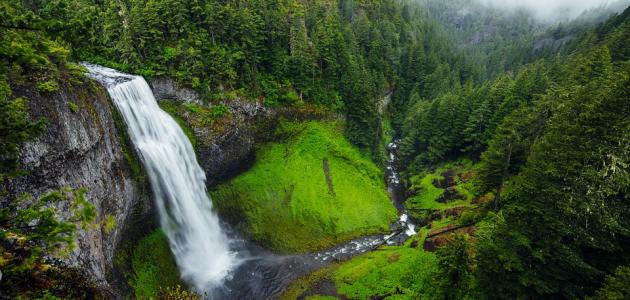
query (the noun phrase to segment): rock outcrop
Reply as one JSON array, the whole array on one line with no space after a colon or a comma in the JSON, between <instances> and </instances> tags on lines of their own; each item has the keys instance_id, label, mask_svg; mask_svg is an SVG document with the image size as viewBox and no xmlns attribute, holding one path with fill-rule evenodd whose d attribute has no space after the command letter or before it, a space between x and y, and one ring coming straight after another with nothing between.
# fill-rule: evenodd
<instances>
[{"instance_id":1,"label":"rock outcrop","mask_svg":"<svg viewBox=\"0 0 630 300\"><path fill-rule=\"evenodd\" d=\"M150 84L152 88L154 95L158 99L176 99L183 102L188 103L192 103L201 104L201 98L195 90L185 87L183 87L176 83L173 79L166 77L162 77L151 80Z\"/></svg>"},{"instance_id":2,"label":"rock outcrop","mask_svg":"<svg viewBox=\"0 0 630 300\"><path fill-rule=\"evenodd\" d=\"M28 98L31 109L31 117L35 119L45 118L47 125L43 134L33 141L26 143L21 150L20 159L22 168L28 171L27 175L9 180L4 187L10 193L5 200L10 201L22 193L29 193L36 198L53 191L68 187L75 189L82 188L87 189L86 198L97 210L96 220L86 230L79 230L77 246L63 263L78 267L106 293L114 291L111 282L113 264L116 248L134 223L153 226L152 203L148 186L139 171L132 172L133 153L125 139L124 127L110 101L106 90L90 80L73 78L62 80L58 91L51 93L41 93L33 86L14 88L14 95ZM69 203L58 203L59 218L66 219L70 214ZM109 229L104 226L109 218ZM111 221L115 222L112 229Z\"/></svg>"},{"instance_id":3,"label":"rock outcrop","mask_svg":"<svg viewBox=\"0 0 630 300\"><path fill-rule=\"evenodd\" d=\"M557 52L561 47L569 43L574 40L577 36L570 34L559 38L548 37L537 40L534 44L532 48L532 53L535 54L546 49L547 49L553 52Z\"/></svg>"},{"instance_id":4,"label":"rock outcrop","mask_svg":"<svg viewBox=\"0 0 630 300\"><path fill-rule=\"evenodd\" d=\"M254 144L259 139L258 132L262 127L257 126L268 121L274 114L260 103L251 103L236 100L225 104L229 111L229 117L223 119L221 125L216 127L212 126L192 127L199 142L198 149L198 161L206 173L207 185L213 186L236 175L249 167L254 163L255 157Z\"/></svg>"},{"instance_id":5,"label":"rock outcrop","mask_svg":"<svg viewBox=\"0 0 630 300\"><path fill-rule=\"evenodd\" d=\"M226 115L211 124L200 124L196 120L195 113L185 110L178 112L177 116L185 121L193 131L197 141L196 153L198 161L206 174L207 186L212 187L237 175L252 166L255 160L255 144L269 140L281 117L290 120L298 120L336 118L340 116L325 113L308 107L294 108L269 108L259 101L248 99L233 99L219 102L228 109ZM193 103L206 108L211 108L213 104L202 103L200 96L191 89L179 86L171 79L162 78L149 81L157 101L174 101L178 103L188 104ZM169 92L159 92L162 90L169 90Z\"/></svg>"}]
</instances>

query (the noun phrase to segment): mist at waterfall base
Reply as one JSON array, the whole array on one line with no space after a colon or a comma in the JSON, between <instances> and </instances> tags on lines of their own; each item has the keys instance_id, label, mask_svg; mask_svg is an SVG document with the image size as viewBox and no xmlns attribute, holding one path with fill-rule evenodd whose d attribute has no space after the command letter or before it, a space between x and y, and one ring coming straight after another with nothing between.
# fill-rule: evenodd
<instances>
[{"instance_id":1,"label":"mist at waterfall base","mask_svg":"<svg viewBox=\"0 0 630 300\"><path fill-rule=\"evenodd\" d=\"M87 63L82 64L88 68L90 76L106 87L115 105L122 115L133 143L148 174L158 210L161 226L168 238L171 250L175 258L183 280L207 298L220 299L269 299L280 295L288 285L296 279L331 262L347 259L355 255L369 251L387 242L387 235L375 235L359 238L321 252L297 255L276 255L242 237L219 219L212 209L212 205L205 188L205 175L197 161L191 143L174 119L160 108L148 84L142 77L125 74L115 70Z\"/></svg>"}]
</instances>

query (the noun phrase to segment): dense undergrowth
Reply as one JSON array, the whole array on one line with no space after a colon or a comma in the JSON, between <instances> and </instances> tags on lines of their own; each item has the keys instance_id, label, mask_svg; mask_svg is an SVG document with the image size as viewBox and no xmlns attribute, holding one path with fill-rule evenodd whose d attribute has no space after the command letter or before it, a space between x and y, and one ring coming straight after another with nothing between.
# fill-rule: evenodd
<instances>
[{"instance_id":1,"label":"dense undergrowth","mask_svg":"<svg viewBox=\"0 0 630 300\"><path fill-rule=\"evenodd\" d=\"M257 151L257 160L253 168L227 183L221 185L211 193L213 201L220 213L235 222L241 222L244 230L256 240L273 249L285 251L310 251L332 246L342 241L358 236L387 230L388 225L397 215L388 197L382 177L383 173L369 158L343 137L341 125L336 122L313 122L295 123L283 122L276 134L284 141L264 144Z\"/></svg>"}]
</instances>

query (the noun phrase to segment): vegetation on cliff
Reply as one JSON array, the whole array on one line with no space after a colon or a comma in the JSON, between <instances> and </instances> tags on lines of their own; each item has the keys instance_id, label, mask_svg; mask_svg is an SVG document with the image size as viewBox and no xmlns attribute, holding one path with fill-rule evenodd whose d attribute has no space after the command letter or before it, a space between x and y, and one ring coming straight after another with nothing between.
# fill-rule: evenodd
<instances>
[{"instance_id":1,"label":"vegetation on cliff","mask_svg":"<svg viewBox=\"0 0 630 300\"><path fill-rule=\"evenodd\" d=\"M138 299L149 299L154 298L162 291L168 288L176 288L180 285L183 285L179 276L179 272L166 237L161 230L157 230L140 240L133 250L132 259L132 274L127 274L130 278L130 283L134 291L134 296Z\"/></svg>"}]
</instances>

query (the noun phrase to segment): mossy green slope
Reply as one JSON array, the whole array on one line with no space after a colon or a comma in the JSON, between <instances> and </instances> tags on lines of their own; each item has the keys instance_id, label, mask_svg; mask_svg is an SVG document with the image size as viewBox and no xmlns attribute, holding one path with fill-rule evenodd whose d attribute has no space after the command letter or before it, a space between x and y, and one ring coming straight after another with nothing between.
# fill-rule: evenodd
<instances>
[{"instance_id":1,"label":"mossy green slope","mask_svg":"<svg viewBox=\"0 0 630 300\"><path fill-rule=\"evenodd\" d=\"M131 283L134 290L135 297L138 299L151 299L155 297L161 289L183 285L179 277L179 272L173 256L170 250L167 238L161 230L156 230L141 240L133 251L132 264L133 271Z\"/></svg>"},{"instance_id":2,"label":"mossy green slope","mask_svg":"<svg viewBox=\"0 0 630 300\"><path fill-rule=\"evenodd\" d=\"M384 246L375 251L369 252L346 261L337 263L317 271L297 281L290 286L280 299L299 299L306 295L310 295L306 299L321 297L325 299L336 299L340 297L344 299L436 299L436 292L434 285L434 279L438 270L436 254L422 250L422 245L429 230L423 227L419 233L400 246ZM316 294L321 291L316 287L325 280L333 284L335 297Z\"/></svg>"},{"instance_id":3,"label":"mossy green slope","mask_svg":"<svg viewBox=\"0 0 630 300\"><path fill-rule=\"evenodd\" d=\"M461 194L462 198L446 202L439 202L438 198L444 194L445 189L437 187L432 183L436 180L443 180L444 178L441 174L448 170L451 170L459 174L475 174L476 168L470 160L466 159L461 159L442 164L435 171L418 174L411 177L411 187L409 188L414 194L406 200L405 207L411 216L420 219L425 219L431 213L435 211L442 211L449 208L460 207L472 207L471 203L477 190L474 182L470 180L465 180L458 176L455 177L454 186L459 194Z\"/></svg>"},{"instance_id":4,"label":"mossy green slope","mask_svg":"<svg viewBox=\"0 0 630 300\"><path fill-rule=\"evenodd\" d=\"M389 295L388 299L431 299L434 292L432 281L437 269L437 261L434 253L424 251L420 248L410 248L411 240L402 246L388 246L382 247L377 251L371 252L354 258L340 266L331 276L337 288L338 293L350 299L370 299L385 295ZM426 234L426 229L412 240L424 241L422 235Z\"/></svg>"},{"instance_id":5,"label":"mossy green slope","mask_svg":"<svg viewBox=\"0 0 630 300\"><path fill-rule=\"evenodd\" d=\"M388 197L383 179L383 173L376 165L343 137L341 125L337 122L312 122L302 123L283 123L279 135L284 137L284 143L270 143L262 146L257 152L257 160L253 168L226 184L220 186L211 193L215 205L222 214L233 220L242 221L246 232L266 246L281 251L311 251L324 248L354 237L386 230L391 221L396 218L396 212Z\"/></svg>"}]
</instances>

